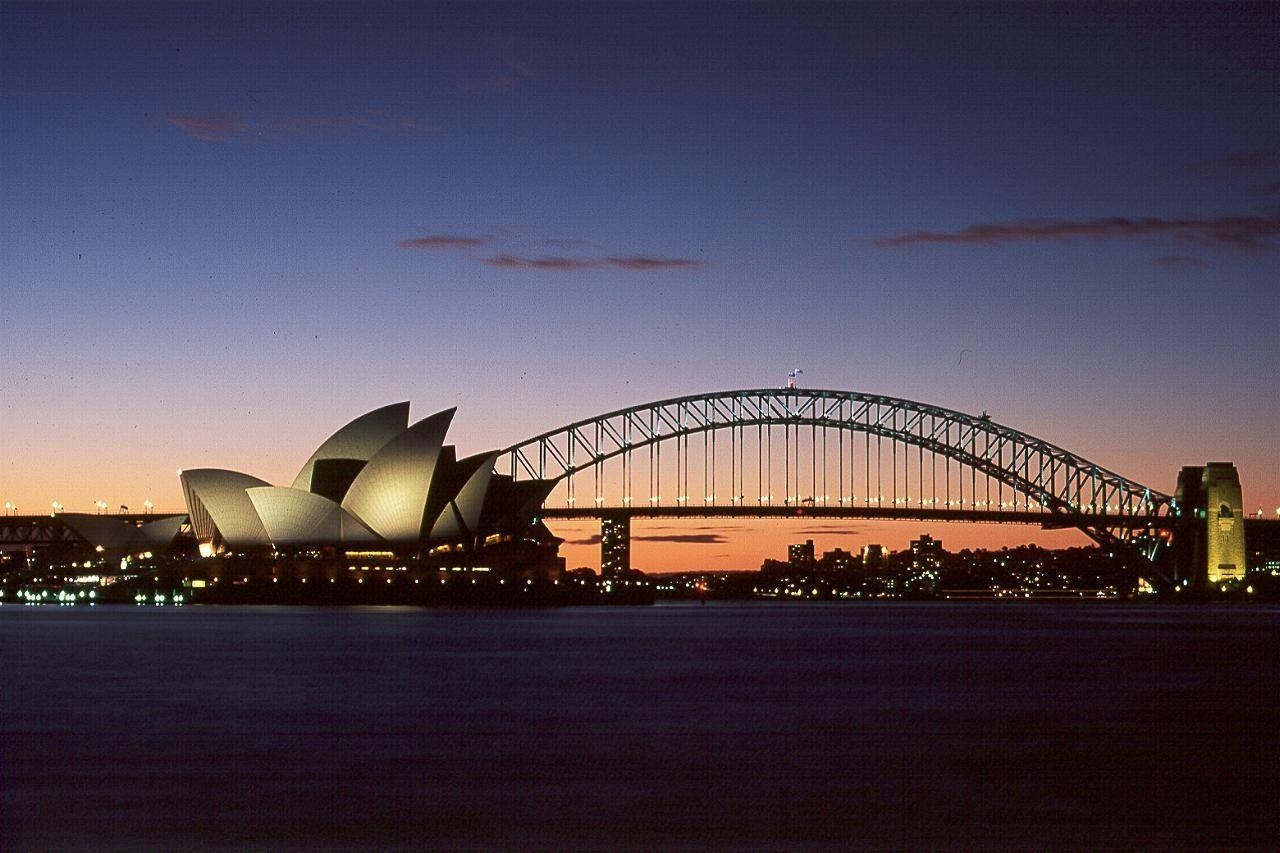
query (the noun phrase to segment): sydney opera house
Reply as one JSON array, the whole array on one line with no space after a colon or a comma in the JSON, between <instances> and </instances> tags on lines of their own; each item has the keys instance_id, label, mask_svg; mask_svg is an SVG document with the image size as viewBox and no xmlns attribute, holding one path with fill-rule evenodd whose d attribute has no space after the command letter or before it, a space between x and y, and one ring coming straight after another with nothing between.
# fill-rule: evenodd
<instances>
[{"instance_id":1,"label":"sydney opera house","mask_svg":"<svg viewBox=\"0 0 1280 853\"><path fill-rule=\"evenodd\" d=\"M184 470L180 475L193 532L203 555L268 553L291 554L385 553L430 563L502 566L553 558L559 542L538 519L539 510L553 483L537 480L517 482L494 472L497 451L458 459L454 446L443 443L455 409L439 412L409 425L409 402L376 409L346 424L316 449L289 486L275 486L245 473L211 468Z\"/></svg>"}]
</instances>

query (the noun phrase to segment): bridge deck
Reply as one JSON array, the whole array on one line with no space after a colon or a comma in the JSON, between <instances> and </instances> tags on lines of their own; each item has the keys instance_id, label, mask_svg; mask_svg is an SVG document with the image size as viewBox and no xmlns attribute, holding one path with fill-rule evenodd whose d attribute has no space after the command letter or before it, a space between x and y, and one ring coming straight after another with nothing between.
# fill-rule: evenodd
<instances>
[{"instance_id":1,"label":"bridge deck","mask_svg":"<svg viewBox=\"0 0 1280 853\"><path fill-rule=\"evenodd\" d=\"M592 519L623 516L635 518L812 518L906 520L1024 524L1050 528L1093 527L1174 529L1186 520L1169 516L1137 516L1053 513L1040 511L992 510L950 510L903 507L746 506L659 506L607 507L544 507L542 517L548 519Z\"/></svg>"}]
</instances>

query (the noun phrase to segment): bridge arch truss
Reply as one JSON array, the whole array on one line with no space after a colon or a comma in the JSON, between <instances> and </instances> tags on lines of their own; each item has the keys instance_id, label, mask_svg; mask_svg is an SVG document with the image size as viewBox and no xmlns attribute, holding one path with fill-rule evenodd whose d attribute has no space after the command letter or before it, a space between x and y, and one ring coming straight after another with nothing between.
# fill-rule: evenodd
<instances>
[{"instance_id":1,"label":"bridge arch truss","mask_svg":"<svg viewBox=\"0 0 1280 853\"><path fill-rule=\"evenodd\" d=\"M952 510L957 514L1000 510L1047 513L1046 522L1080 527L1100 541L1114 541L1112 530L1129 530L1170 514L1172 498L1051 443L989 419L915 401L855 392L785 388L732 391L681 397L622 409L553 430L506 449L499 458L498 470L517 479L548 479L559 483L545 505L580 509L582 514L613 509L643 514L646 508L739 508L747 516L752 508L811 507L856 515L859 510Z\"/></svg>"}]
</instances>

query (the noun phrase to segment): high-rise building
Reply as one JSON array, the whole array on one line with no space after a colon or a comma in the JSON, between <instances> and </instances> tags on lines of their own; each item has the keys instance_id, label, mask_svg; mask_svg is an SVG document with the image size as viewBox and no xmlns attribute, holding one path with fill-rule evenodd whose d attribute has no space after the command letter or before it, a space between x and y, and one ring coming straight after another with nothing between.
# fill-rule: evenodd
<instances>
[{"instance_id":1,"label":"high-rise building","mask_svg":"<svg viewBox=\"0 0 1280 853\"><path fill-rule=\"evenodd\" d=\"M823 553L821 562L825 570L839 574L848 574L852 572L854 567L854 554L839 548Z\"/></svg>"},{"instance_id":2,"label":"high-rise building","mask_svg":"<svg viewBox=\"0 0 1280 853\"><path fill-rule=\"evenodd\" d=\"M630 571L630 557L629 553L630 537L630 516L623 515L602 518L601 535L601 576L606 579L621 577Z\"/></svg>"},{"instance_id":3,"label":"high-rise building","mask_svg":"<svg viewBox=\"0 0 1280 853\"><path fill-rule=\"evenodd\" d=\"M913 563L931 560L938 561L945 552L941 540L934 539L928 534L922 534L920 538L910 542L910 549L913 559Z\"/></svg>"},{"instance_id":4,"label":"high-rise building","mask_svg":"<svg viewBox=\"0 0 1280 853\"><path fill-rule=\"evenodd\" d=\"M864 568L869 570L874 567L877 568L882 565L887 555L885 547L879 544L866 544L862 550L862 557Z\"/></svg>"},{"instance_id":5,"label":"high-rise building","mask_svg":"<svg viewBox=\"0 0 1280 853\"><path fill-rule=\"evenodd\" d=\"M920 538L910 542L911 563L905 580L907 589L932 594L936 594L940 585L942 563L945 553L942 542L933 538L927 534L922 534Z\"/></svg>"},{"instance_id":6,"label":"high-rise building","mask_svg":"<svg viewBox=\"0 0 1280 853\"><path fill-rule=\"evenodd\" d=\"M809 539L803 543L790 545L788 548L788 561L793 568L812 568L815 563L815 550L813 540Z\"/></svg>"}]
</instances>

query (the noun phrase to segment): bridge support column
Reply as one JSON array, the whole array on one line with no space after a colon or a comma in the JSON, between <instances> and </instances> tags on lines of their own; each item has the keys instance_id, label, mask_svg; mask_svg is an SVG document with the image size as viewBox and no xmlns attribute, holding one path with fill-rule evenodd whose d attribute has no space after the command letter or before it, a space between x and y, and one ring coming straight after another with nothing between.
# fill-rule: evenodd
<instances>
[{"instance_id":1,"label":"bridge support column","mask_svg":"<svg viewBox=\"0 0 1280 853\"><path fill-rule=\"evenodd\" d=\"M601 531L601 576L606 579L622 578L630 569L630 514L621 513L602 516Z\"/></svg>"},{"instance_id":2,"label":"bridge support column","mask_svg":"<svg viewBox=\"0 0 1280 853\"><path fill-rule=\"evenodd\" d=\"M1211 462L1203 466L1185 466L1179 473L1176 498L1182 513L1194 520L1180 531L1183 541L1174 543L1177 554L1177 577L1196 585L1229 582L1244 579L1247 569L1244 508L1238 471L1232 463Z\"/></svg>"}]
</instances>

